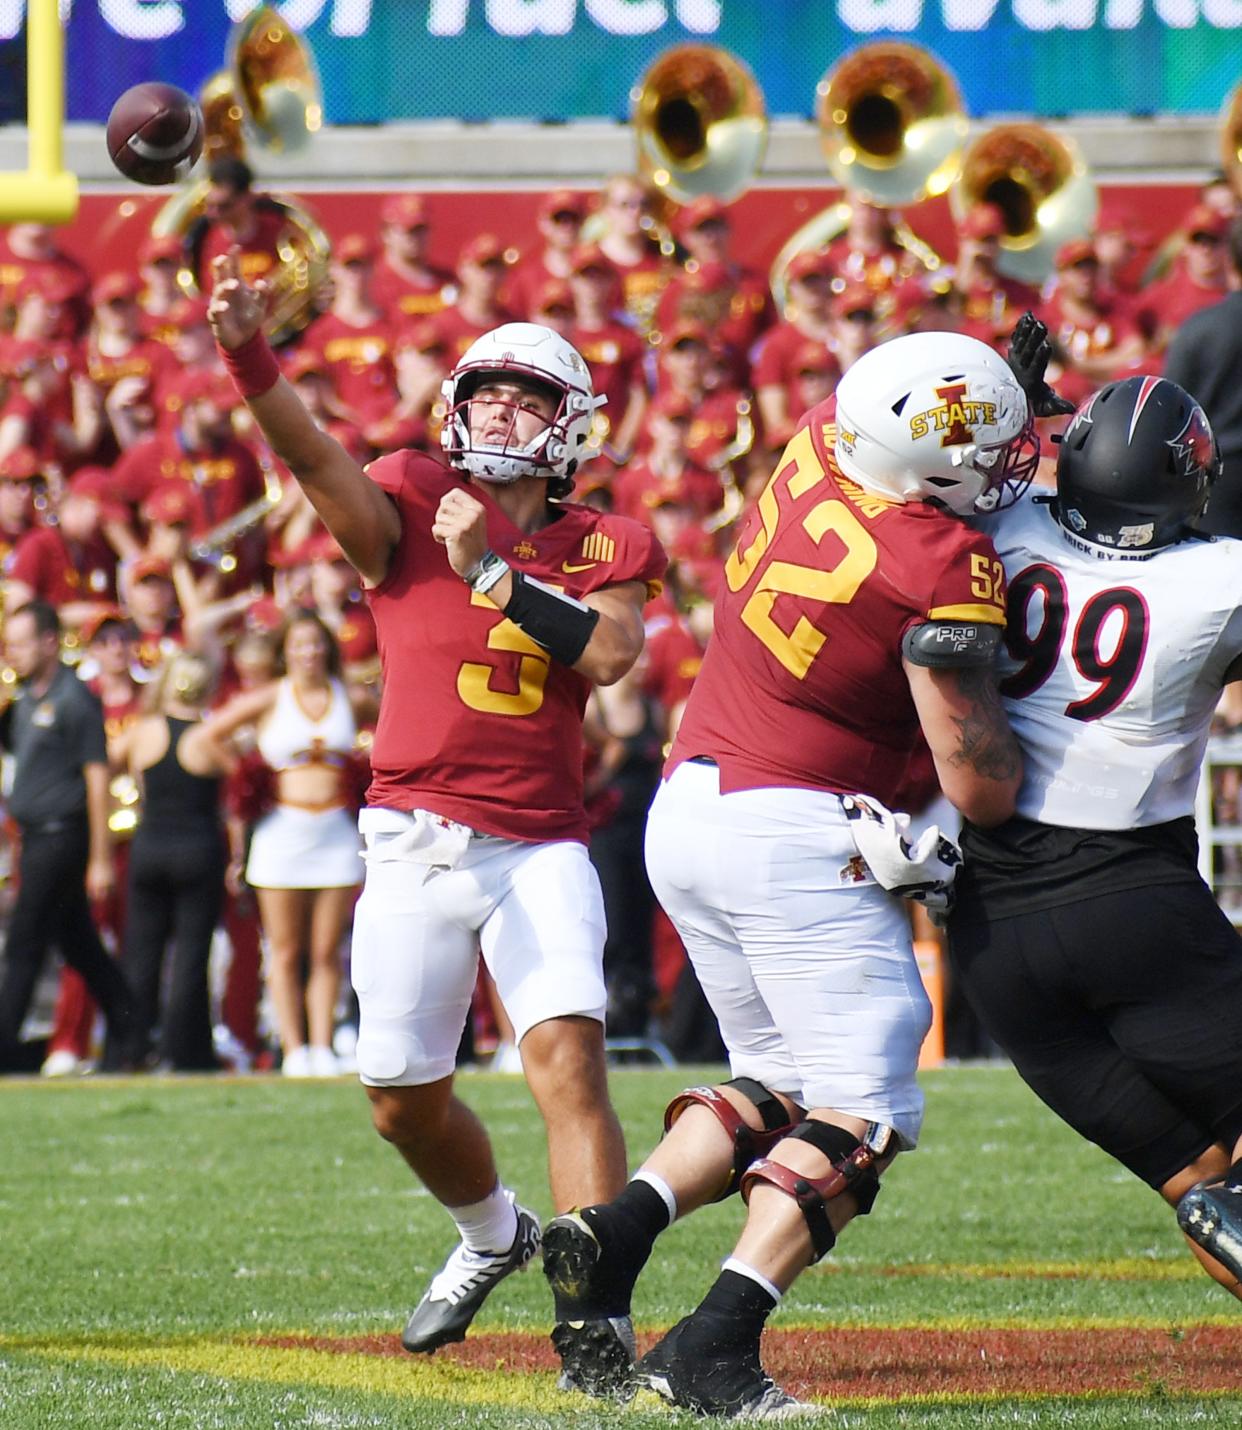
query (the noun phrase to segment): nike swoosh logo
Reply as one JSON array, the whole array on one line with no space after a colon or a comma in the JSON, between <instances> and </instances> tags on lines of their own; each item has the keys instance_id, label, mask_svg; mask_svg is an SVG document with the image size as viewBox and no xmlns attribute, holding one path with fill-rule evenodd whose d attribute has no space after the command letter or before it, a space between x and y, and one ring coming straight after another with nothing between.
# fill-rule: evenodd
<instances>
[{"instance_id":1,"label":"nike swoosh logo","mask_svg":"<svg viewBox=\"0 0 1242 1430\"><path fill-rule=\"evenodd\" d=\"M593 561L581 565L577 565L564 562L562 566L562 571L567 574L571 574L581 572L590 569L600 563Z\"/></svg>"}]
</instances>

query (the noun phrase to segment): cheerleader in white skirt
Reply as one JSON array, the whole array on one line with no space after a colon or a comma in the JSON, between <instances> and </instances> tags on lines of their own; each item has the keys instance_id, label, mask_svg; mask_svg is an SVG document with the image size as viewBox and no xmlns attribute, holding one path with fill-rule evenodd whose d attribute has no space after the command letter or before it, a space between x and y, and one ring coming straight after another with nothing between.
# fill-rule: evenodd
<instances>
[{"instance_id":1,"label":"cheerleader in white skirt","mask_svg":"<svg viewBox=\"0 0 1242 1430\"><path fill-rule=\"evenodd\" d=\"M275 804L254 826L244 879L256 890L267 951L267 983L281 1039L283 1072L293 1076L330 1075L340 1071L331 1047L340 976L339 945L363 875L356 816L349 800L349 765L357 732L356 714L340 676L340 657L334 638L316 614L304 611L292 616L282 642L285 676L260 689L240 695L212 718L211 724L221 738L246 724L255 726L258 752L275 773ZM303 959L308 960L308 976L303 985Z\"/></svg>"}]
</instances>

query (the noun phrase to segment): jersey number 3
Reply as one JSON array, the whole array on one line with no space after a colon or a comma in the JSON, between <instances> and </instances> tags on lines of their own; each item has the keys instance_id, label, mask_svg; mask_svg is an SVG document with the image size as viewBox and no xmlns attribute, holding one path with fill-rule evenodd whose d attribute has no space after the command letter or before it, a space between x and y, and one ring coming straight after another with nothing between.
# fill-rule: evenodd
<instances>
[{"instance_id":1,"label":"jersey number 3","mask_svg":"<svg viewBox=\"0 0 1242 1430\"><path fill-rule=\"evenodd\" d=\"M1082 722L1101 719L1120 705L1135 684L1145 653L1149 628L1148 608L1141 595L1130 587L1119 587L1100 591L1086 601L1075 626L1068 654L1080 675L1097 686L1087 697L1067 703L1063 714ZM1024 569L1009 585L1006 643L1010 656L1024 664L999 683L1002 694L1015 699L1027 697L1045 683L1057 665L1068 628L1069 604L1063 576L1050 565L1036 564ZM1119 613L1120 629L1107 654L1100 640L1106 621ZM1037 595L1042 598L1042 619L1033 633L1029 630L1030 605Z\"/></svg>"},{"instance_id":2,"label":"jersey number 3","mask_svg":"<svg viewBox=\"0 0 1242 1430\"><path fill-rule=\"evenodd\" d=\"M804 678L828 637L802 614L787 632L772 615L779 595L793 596L817 604L845 604L851 601L878 561L874 539L847 504L836 498L816 503L797 520L818 547L830 535L835 536L843 552L830 568L765 559L784 515L781 500L782 490L793 502L824 479L825 474L814 449L808 428L796 433L756 506L762 527L745 548L740 543L725 563L725 577L730 590L737 593L753 582L753 589L740 614L743 622L786 669L799 680Z\"/></svg>"},{"instance_id":3,"label":"jersey number 3","mask_svg":"<svg viewBox=\"0 0 1242 1430\"><path fill-rule=\"evenodd\" d=\"M457 693L466 706L476 711L507 716L525 716L535 713L542 705L550 662L549 655L515 624L503 616L486 595L471 593L471 604L492 608L500 618L490 630L487 643L489 650L517 654L516 691L494 690L491 681L499 672L497 667L481 662L464 662L458 670Z\"/></svg>"}]
</instances>

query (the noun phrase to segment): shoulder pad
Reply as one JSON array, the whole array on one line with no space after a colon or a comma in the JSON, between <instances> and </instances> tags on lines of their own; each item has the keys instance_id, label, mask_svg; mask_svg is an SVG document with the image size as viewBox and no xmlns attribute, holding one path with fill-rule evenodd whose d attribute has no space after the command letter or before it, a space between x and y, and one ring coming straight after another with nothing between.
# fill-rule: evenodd
<instances>
[{"instance_id":1,"label":"shoulder pad","mask_svg":"<svg viewBox=\"0 0 1242 1430\"><path fill-rule=\"evenodd\" d=\"M1003 637L1003 627L990 623L941 620L925 622L907 629L902 639L902 654L911 664L936 669L987 666L993 662Z\"/></svg>"}]
</instances>

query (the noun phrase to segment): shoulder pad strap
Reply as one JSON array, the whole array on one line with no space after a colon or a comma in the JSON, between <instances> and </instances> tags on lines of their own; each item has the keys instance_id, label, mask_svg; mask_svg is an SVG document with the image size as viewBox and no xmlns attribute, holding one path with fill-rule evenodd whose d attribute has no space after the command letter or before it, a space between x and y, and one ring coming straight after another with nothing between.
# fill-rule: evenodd
<instances>
[{"instance_id":1,"label":"shoulder pad strap","mask_svg":"<svg viewBox=\"0 0 1242 1430\"><path fill-rule=\"evenodd\" d=\"M902 639L902 654L911 664L936 669L979 667L992 664L1002 641L1003 629L999 625L988 623L941 620L925 622L908 629Z\"/></svg>"}]
</instances>

